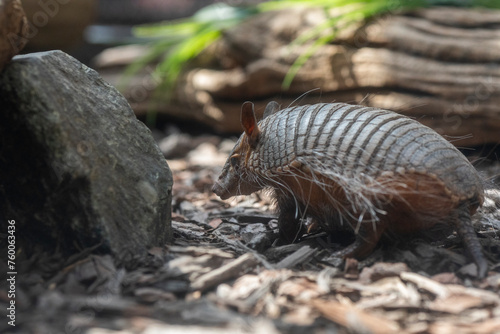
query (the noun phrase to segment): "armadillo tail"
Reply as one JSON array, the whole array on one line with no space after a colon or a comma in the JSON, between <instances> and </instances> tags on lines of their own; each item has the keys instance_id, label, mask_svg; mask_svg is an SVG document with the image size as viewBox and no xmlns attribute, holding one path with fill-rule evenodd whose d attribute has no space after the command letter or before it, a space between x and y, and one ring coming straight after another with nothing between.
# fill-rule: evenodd
<instances>
[{"instance_id":1,"label":"armadillo tail","mask_svg":"<svg viewBox=\"0 0 500 334\"><path fill-rule=\"evenodd\" d=\"M486 277L488 270L488 263L482 251L482 247L479 242L472 224L468 206L464 205L459 208L458 216L455 222L458 233L463 240L463 242L469 253L476 265L478 270L478 277L482 278Z\"/></svg>"}]
</instances>

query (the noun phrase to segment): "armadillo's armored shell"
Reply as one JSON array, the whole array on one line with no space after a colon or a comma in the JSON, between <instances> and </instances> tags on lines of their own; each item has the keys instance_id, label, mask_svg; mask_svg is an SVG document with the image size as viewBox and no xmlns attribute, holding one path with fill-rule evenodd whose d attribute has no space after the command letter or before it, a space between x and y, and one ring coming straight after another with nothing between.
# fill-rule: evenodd
<instances>
[{"instance_id":1,"label":"armadillo's armored shell","mask_svg":"<svg viewBox=\"0 0 500 334\"><path fill-rule=\"evenodd\" d=\"M475 169L465 157L452 145L433 130L409 118L390 111L367 107L338 103L301 106L283 109L263 119L259 124L261 132L258 148L251 152L247 167L260 171L273 171L285 169L295 161L307 165L316 172L323 174L332 173L350 178L365 176L375 178L384 172L403 173L421 173L433 176L442 181L452 194L460 200L481 199L483 191L482 183Z\"/></svg>"}]
</instances>

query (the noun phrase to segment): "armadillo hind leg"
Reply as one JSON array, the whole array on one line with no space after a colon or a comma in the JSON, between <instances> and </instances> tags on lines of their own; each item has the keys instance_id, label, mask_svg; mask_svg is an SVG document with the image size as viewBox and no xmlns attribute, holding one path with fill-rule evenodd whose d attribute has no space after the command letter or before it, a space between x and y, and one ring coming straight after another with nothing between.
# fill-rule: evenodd
<instances>
[{"instance_id":1,"label":"armadillo hind leg","mask_svg":"<svg viewBox=\"0 0 500 334\"><path fill-rule=\"evenodd\" d=\"M293 199L294 198L280 198L279 196L278 200L279 218L278 216L279 237L280 241L285 244L293 243L301 234L302 228L298 214L297 208Z\"/></svg>"},{"instance_id":2,"label":"armadillo hind leg","mask_svg":"<svg viewBox=\"0 0 500 334\"><path fill-rule=\"evenodd\" d=\"M370 224L365 223L361 227L359 231L356 235L354 242L345 248L332 254L333 257L348 258L353 258L360 259L366 256L371 253L376 246L381 236L385 229L379 228L374 231Z\"/></svg>"},{"instance_id":3,"label":"armadillo hind leg","mask_svg":"<svg viewBox=\"0 0 500 334\"><path fill-rule=\"evenodd\" d=\"M465 246L472 259L475 263L477 267L478 273L478 277L482 278L486 277L488 270L488 263L482 251L482 247L479 242L472 224L470 213L467 205L463 205L457 209L457 214L454 218L457 231L459 235L462 239Z\"/></svg>"}]
</instances>

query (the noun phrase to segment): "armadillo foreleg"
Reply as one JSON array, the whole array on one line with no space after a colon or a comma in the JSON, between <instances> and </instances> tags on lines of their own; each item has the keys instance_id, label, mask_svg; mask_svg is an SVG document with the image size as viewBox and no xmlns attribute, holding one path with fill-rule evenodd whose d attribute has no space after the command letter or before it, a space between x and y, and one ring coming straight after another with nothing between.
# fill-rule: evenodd
<instances>
[{"instance_id":1,"label":"armadillo foreleg","mask_svg":"<svg viewBox=\"0 0 500 334\"><path fill-rule=\"evenodd\" d=\"M280 240L285 244L292 243L300 236L302 229L302 225L299 218L298 214L297 207L293 198L285 196L279 196L278 199L279 218L278 216L279 236Z\"/></svg>"}]
</instances>

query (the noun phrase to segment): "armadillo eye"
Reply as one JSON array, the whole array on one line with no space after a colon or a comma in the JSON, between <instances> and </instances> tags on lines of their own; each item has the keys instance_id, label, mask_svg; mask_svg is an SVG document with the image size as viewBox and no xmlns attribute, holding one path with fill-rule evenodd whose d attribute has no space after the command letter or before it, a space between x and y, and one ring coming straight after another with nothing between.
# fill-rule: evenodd
<instances>
[{"instance_id":1,"label":"armadillo eye","mask_svg":"<svg viewBox=\"0 0 500 334\"><path fill-rule=\"evenodd\" d=\"M238 155L234 155L230 157L230 162L231 166L235 169L237 169L239 164L239 157Z\"/></svg>"}]
</instances>

